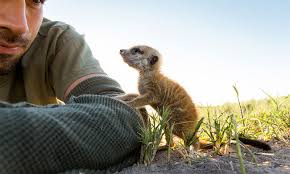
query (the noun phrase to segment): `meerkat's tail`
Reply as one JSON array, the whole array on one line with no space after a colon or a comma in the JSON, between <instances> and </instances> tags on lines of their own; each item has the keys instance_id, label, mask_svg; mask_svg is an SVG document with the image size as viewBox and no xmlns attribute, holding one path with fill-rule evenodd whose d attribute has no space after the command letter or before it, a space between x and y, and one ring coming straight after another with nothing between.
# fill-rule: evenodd
<instances>
[{"instance_id":1,"label":"meerkat's tail","mask_svg":"<svg viewBox=\"0 0 290 174\"><path fill-rule=\"evenodd\" d=\"M244 137L240 135L239 138L239 140L243 143L247 145L250 145L254 147L262 149L267 151L271 150L271 146L264 142L263 141L255 140L248 138ZM197 148L202 149L212 149L213 147L213 143L212 143L208 141L203 140L199 140L199 145L198 145L199 147Z\"/></svg>"},{"instance_id":2,"label":"meerkat's tail","mask_svg":"<svg viewBox=\"0 0 290 174\"><path fill-rule=\"evenodd\" d=\"M240 136L239 135L239 139L242 143L253 146L254 147L259 148L265 150L271 150L271 146L266 143L262 141L250 139L251 138L247 138Z\"/></svg>"}]
</instances>

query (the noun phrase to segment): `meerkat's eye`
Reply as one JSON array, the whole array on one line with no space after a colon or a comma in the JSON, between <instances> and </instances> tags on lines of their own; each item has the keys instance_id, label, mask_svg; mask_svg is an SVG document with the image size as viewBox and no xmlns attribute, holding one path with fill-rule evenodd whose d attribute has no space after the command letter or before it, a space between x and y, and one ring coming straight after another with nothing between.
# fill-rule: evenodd
<instances>
[{"instance_id":1,"label":"meerkat's eye","mask_svg":"<svg viewBox=\"0 0 290 174\"><path fill-rule=\"evenodd\" d=\"M132 54L138 54L136 53L143 54L144 54L144 50L143 52L140 48L133 48L131 51Z\"/></svg>"}]
</instances>

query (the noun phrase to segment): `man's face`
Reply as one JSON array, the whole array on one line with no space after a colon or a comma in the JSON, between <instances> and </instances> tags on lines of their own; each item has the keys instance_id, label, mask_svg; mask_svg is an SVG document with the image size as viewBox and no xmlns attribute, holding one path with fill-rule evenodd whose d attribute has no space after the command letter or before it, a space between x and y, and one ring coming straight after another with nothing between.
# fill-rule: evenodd
<instances>
[{"instance_id":1,"label":"man's face","mask_svg":"<svg viewBox=\"0 0 290 174\"><path fill-rule=\"evenodd\" d=\"M43 4L45 0L0 0L0 75L4 75L10 72L18 61L21 56L25 53L32 43L36 36L42 22L43 16L42 12Z\"/></svg>"}]
</instances>

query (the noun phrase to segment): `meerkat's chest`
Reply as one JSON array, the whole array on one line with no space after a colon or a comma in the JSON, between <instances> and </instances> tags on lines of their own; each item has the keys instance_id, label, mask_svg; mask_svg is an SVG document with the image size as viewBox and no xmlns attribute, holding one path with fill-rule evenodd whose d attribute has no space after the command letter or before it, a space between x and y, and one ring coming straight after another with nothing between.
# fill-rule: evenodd
<instances>
[{"instance_id":1,"label":"meerkat's chest","mask_svg":"<svg viewBox=\"0 0 290 174\"><path fill-rule=\"evenodd\" d=\"M138 84L139 84L138 87L139 92L141 95L144 94L151 94L155 96L159 94L160 94L161 91L158 89L160 89L160 85L154 81L146 80L140 80Z\"/></svg>"},{"instance_id":2,"label":"meerkat's chest","mask_svg":"<svg viewBox=\"0 0 290 174\"><path fill-rule=\"evenodd\" d=\"M139 93L142 95L146 94L149 95L151 99L155 101L153 102L158 105L163 105L169 101L172 96L171 96L168 96L169 92L172 95L174 94L173 93L168 91L171 91L171 87L172 86L168 85L168 81L164 79L149 79L151 80L145 79L140 79L138 87Z\"/></svg>"}]
</instances>

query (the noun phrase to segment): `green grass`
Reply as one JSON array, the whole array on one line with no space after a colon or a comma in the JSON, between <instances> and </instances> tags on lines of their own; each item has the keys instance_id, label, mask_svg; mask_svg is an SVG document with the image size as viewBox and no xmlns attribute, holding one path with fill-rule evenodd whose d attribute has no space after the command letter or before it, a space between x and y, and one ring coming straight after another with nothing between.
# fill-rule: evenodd
<instances>
[{"instance_id":1,"label":"green grass","mask_svg":"<svg viewBox=\"0 0 290 174\"><path fill-rule=\"evenodd\" d=\"M174 124L170 125L169 126L170 113L170 109L166 108L163 108L161 112L159 110L158 113L162 113L162 115L158 115L157 113L149 114L150 122L149 126L147 127L142 128L140 134L140 138L142 145L141 150L140 163L142 163L146 165L150 165L154 159L155 156L158 149L163 136L166 136L167 146L167 151L168 161L170 160L171 148L170 146L173 142L173 134ZM197 143L198 139L196 134L198 133L199 128L200 128L203 121L203 118L198 121L198 122L192 135L187 136L187 142L182 145L188 152L190 148L190 146Z\"/></svg>"},{"instance_id":2,"label":"green grass","mask_svg":"<svg viewBox=\"0 0 290 174\"><path fill-rule=\"evenodd\" d=\"M202 117L197 123L194 130L192 134L185 138L188 140L185 142L184 141L185 148L189 148L191 145L195 145L198 141L198 135L197 137L198 131L199 131L201 126L203 123L204 117Z\"/></svg>"},{"instance_id":3,"label":"green grass","mask_svg":"<svg viewBox=\"0 0 290 174\"><path fill-rule=\"evenodd\" d=\"M218 115L212 115L208 107L207 109L207 122L204 123L203 132L205 133L207 137L206 139L212 143L214 151L218 154L223 154L221 151L222 146L223 146L230 143L231 138L232 134L232 124L231 117L232 119L232 114L229 114L225 115L225 113L214 113Z\"/></svg>"},{"instance_id":4,"label":"green grass","mask_svg":"<svg viewBox=\"0 0 290 174\"><path fill-rule=\"evenodd\" d=\"M167 109L163 109L162 113L163 113L160 117L157 113L149 114L149 118L150 122L149 126L141 129L140 138L141 144L142 142L141 152L140 163L142 163L146 165L150 165L154 159L160 143L162 139L162 138L165 134L165 128L168 123L169 119L170 111ZM173 128L168 129L172 131ZM168 135L172 137L172 132L171 135Z\"/></svg>"},{"instance_id":5,"label":"green grass","mask_svg":"<svg viewBox=\"0 0 290 174\"><path fill-rule=\"evenodd\" d=\"M267 140L276 139L282 141L287 142L289 137L290 123L290 95L282 97L269 97L263 100L252 100L247 102L233 103L229 103L219 106L211 106L201 107L201 115L205 116L205 124L201 127L205 130L202 135L202 139L212 140L216 141L216 139L212 138L213 136L208 134L208 132L212 132L213 134L217 134L213 128L218 124L225 124L223 128L226 129L231 125L227 121L230 115L236 116L237 122L237 129L239 133L241 133L247 137L260 140ZM227 137L222 136L225 138L222 142L227 142Z\"/></svg>"},{"instance_id":6,"label":"green grass","mask_svg":"<svg viewBox=\"0 0 290 174\"><path fill-rule=\"evenodd\" d=\"M232 138L235 137L236 141L236 146L237 156L240 162L241 173L246 173L243 161L243 156L241 152L241 148L242 144L237 139L239 135L259 140L267 140L276 139L289 144L290 120L290 95L282 97L277 97L275 98L265 92L266 99L262 100L253 100L246 102L240 102L240 94L236 86L233 87L237 97L237 103L229 103L219 106L212 106L202 107L201 115L207 116L202 128L204 130L201 136L202 139L205 139L213 143L214 149L217 154L222 154L220 150L222 146L229 144ZM255 161L255 157L248 148L244 148L252 155Z\"/></svg>"}]
</instances>

